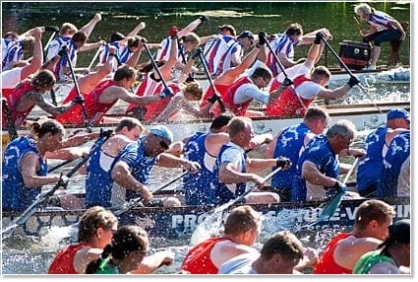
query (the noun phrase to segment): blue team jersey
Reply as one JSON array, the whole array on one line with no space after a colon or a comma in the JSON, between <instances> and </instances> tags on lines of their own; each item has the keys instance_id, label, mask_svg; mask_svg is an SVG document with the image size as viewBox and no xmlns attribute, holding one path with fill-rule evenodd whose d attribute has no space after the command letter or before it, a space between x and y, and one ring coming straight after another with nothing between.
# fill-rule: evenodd
<instances>
[{"instance_id":1,"label":"blue team jersey","mask_svg":"<svg viewBox=\"0 0 418 282\"><path fill-rule=\"evenodd\" d=\"M309 161L315 164L318 170L323 174L329 177L337 178L339 174L339 161L336 154L332 150L327 138L323 133L313 138L307 145L304 151L300 157L297 166L297 174L293 180L291 195L292 201L309 201L313 199L325 197L325 191L323 187L319 186L315 187L302 178L302 166L305 161Z\"/></svg>"},{"instance_id":2,"label":"blue team jersey","mask_svg":"<svg viewBox=\"0 0 418 282\"><path fill-rule=\"evenodd\" d=\"M372 185L377 185L378 180L380 176L381 169L383 165L383 149L385 145L385 138L387 131L387 127L381 127L369 134L366 139L365 144L366 156L362 157L359 162L358 170L357 175L357 187L358 191L363 191L368 187Z\"/></svg>"},{"instance_id":3,"label":"blue team jersey","mask_svg":"<svg viewBox=\"0 0 418 282\"><path fill-rule=\"evenodd\" d=\"M282 171L274 176L273 177L271 183L272 187L282 190L288 190L290 191L292 184L293 177L297 174L297 165L301 151L304 147L304 142L306 135L311 130L304 123L300 123L300 124L289 127L283 130L283 131L277 139L276 142L276 146L274 152L274 159L281 156L289 158L292 164L293 165L286 170ZM277 165L273 170L277 169Z\"/></svg>"},{"instance_id":4,"label":"blue team jersey","mask_svg":"<svg viewBox=\"0 0 418 282\"><path fill-rule=\"evenodd\" d=\"M405 131L398 134L391 142L388 149L387 153L384 158L376 193L378 197L396 197L398 194L398 182L402 166L407 159L410 155L410 131Z\"/></svg>"},{"instance_id":5,"label":"blue team jersey","mask_svg":"<svg viewBox=\"0 0 418 282\"><path fill-rule=\"evenodd\" d=\"M39 169L35 172L39 176L46 176L48 170L47 163L40 154L38 149L36 140L26 137L21 137L14 140L7 146L3 156L2 165L2 208L9 210L22 211L29 207L34 202L42 187L27 187L24 183L20 164L24 156L29 153L34 153L39 155Z\"/></svg>"},{"instance_id":6,"label":"blue team jersey","mask_svg":"<svg viewBox=\"0 0 418 282\"><path fill-rule=\"evenodd\" d=\"M113 182L111 175L110 167L113 162L114 158L106 154L101 148L107 139L105 138L99 138L92 147L90 151L90 158L87 164L86 168L87 172L85 184L86 186L86 196L85 201L86 207L91 207L97 205L105 207L111 207L111 194L112 190Z\"/></svg>"},{"instance_id":7,"label":"blue team jersey","mask_svg":"<svg viewBox=\"0 0 418 282\"><path fill-rule=\"evenodd\" d=\"M210 185L211 181L216 177L214 173L214 168L210 160L216 159L216 157L210 155L205 148L205 141L208 133L198 132L192 136L186 144L184 149L185 153L185 158L191 161L197 162L200 164L201 168L197 174L187 174L183 179L186 205L205 205L214 203L216 196L216 192Z\"/></svg>"},{"instance_id":8,"label":"blue team jersey","mask_svg":"<svg viewBox=\"0 0 418 282\"><path fill-rule=\"evenodd\" d=\"M210 185L213 185L212 189L216 189L216 200L213 204L221 205L230 201L236 198L244 193L246 189L246 183L244 182L233 184L227 185L219 181L219 169L221 165L224 161L223 157L226 153L230 154L233 153L239 160L241 168L241 172L246 172L246 163L247 155L244 150L233 143L229 142L228 144L223 145L217 158L214 169L215 178Z\"/></svg>"}]
</instances>

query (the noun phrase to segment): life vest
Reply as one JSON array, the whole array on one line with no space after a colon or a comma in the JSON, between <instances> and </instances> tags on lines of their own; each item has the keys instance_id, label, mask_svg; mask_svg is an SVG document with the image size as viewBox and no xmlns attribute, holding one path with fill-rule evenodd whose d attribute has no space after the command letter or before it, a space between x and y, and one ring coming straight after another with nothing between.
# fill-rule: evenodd
<instances>
[{"instance_id":1,"label":"life vest","mask_svg":"<svg viewBox=\"0 0 418 282\"><path fill-rule=\"evenodd\" d=\"M87 116L88 122L92 125L97 125L105 114L118 100L105 104L99 102L99 98L106 89L112 86L116 85L116 81L109 79L101 82L97 85L95 89L85 96L84 104ZM56 117L58 121L64 124L74 124L81 125L85 123L83 114L82 105L76 104L70 108L67 112L63 113Z\"/></svg>"},{"instance_id":2,"label":"life vest","mask_svg":"<svg viewBox=\"0 0 418 282\"><path fill-rule=\"evenodd\" d=\"M305 107L308 108L315 98L309 99L305 99L299 96L299 99L295 93L297 87L303 83L311 80L303 75L294 78L294 88L290 87L283 91L278 99L272 103L268 103L265 113L269 116L273 116L288 117L303 115L305 114ZM304 106L302 106L301 101L302 101Z\"/></svg>"},{"instance_id":3,"label":"life vest","mask_svg":"<svg viewBox=\"0 0 418 282\"><path fill-rule=\"evenodd\" d=\"M336 248L338 243L344 239L352 235L349 233L340 233L329 242L324 252L316 265L314 269L314 274L351 274L352 270L339 266L335 261L333 257Z\"/></svg>"},{"instance_id":4,"label":"life vest","mask_svg":"<svg viewBox=\"0 0 418 282\"><path fill-rule=\"evenodd\" d=\"M219 242L224 241L229 239L222 237L217 238L211 238L193 247L188 253L185 258L181 267L181 269L189 272L192 274L217 274L219 269L214 265L210 257L210 254L214 246Z\"/></svg>"},{"instance_id":5,"label":"life vest","mask_svg":"<svg viewBox=\"0 0 418 282\"><path fill-rule=\"evenodd\" d=\"M252 100L252 99L240 104L234 104L234 97L238 88L243 85L248 83L252 84L252 82L249 77L243 77L239 79L235 82L235 83L231 85L226 94L223 98L223 101L226 107L230 109L235 115L240 116L245 116L246 111L250 104Z\"/></svg>"}]
</instances>

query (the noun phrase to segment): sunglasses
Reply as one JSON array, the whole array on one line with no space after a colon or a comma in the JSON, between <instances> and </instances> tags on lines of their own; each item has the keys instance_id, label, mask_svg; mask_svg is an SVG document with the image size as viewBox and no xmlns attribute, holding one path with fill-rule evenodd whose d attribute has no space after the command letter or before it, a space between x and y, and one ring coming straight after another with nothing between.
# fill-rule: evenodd
<instances>
[{"instance_id":1,"label":"sunglasses","mask_svg":"<svg viewBox=\"0 0 418 282\"><path fill-rule=\"evenodd\" d=\"M155 135L153 133L153 137L154 135L156 139L157 138L158 141L160 146L164 149L166 150L169 149L169 145L163 140L159 137L161 136Z\"/></svg>"}]
</instances>

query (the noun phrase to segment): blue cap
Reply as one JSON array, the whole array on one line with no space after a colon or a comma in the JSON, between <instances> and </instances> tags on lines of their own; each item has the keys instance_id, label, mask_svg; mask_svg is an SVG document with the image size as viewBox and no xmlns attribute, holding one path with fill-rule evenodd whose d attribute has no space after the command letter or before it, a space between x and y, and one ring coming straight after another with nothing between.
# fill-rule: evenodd
<instances>
[{"instance_id":1,"label":"blue cap","mask_svg":"<svg viewBox=\"0 0 418 282\"><path fill-rule=\"evenodd\" d=\"M173 141L173 134L170 129L169 130L166 126L158 125L156 126L154 126L149 129L149 133L150 133L157 136L165 138L170 141L171 144Z\"/></svg>"},{"instance_id":2,"label":"blue cap","mask_svg":"<svg viewBox=\"0 0 418 282\"><path fill-rule=\"evenodd\" d=\"M409 123L410 119L409 114L406 110L398 108L399 109L394 109L388 112L387 117L387 121L398 118L402 118L408 121Z\"/></svg>"},{"instance_id":3,"label":"blue cap","mask_svg":"<svg viewBox=\"0 0 418 282\"><path fill-rule=\"evenodd\" d=\"M254 40L254 36L251 32L246 30L247 31L243 31L238 37L239 40L239 38L243 38L247 37L251 40Z\"/></svg>"}]
</instances>

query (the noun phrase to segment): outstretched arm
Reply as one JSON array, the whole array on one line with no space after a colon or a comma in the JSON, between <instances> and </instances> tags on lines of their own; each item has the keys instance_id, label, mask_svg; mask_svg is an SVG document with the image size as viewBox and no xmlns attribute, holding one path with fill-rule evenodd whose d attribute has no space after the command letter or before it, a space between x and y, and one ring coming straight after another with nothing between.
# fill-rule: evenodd
<instances>
[{"instance_id":1,"label":"outstretched arm","mask_svg":"<svg viewBox=\"0 0 418 282\"><path fill-rule=\"evenodd\" d=\"M84 32L86 34L87 38L89 38L91 34L97 23L101 21L102 19L101 14L97 13L93 18L92 20L91 20L78 31L80 31Z\"/></svg>"}]
</instances>

